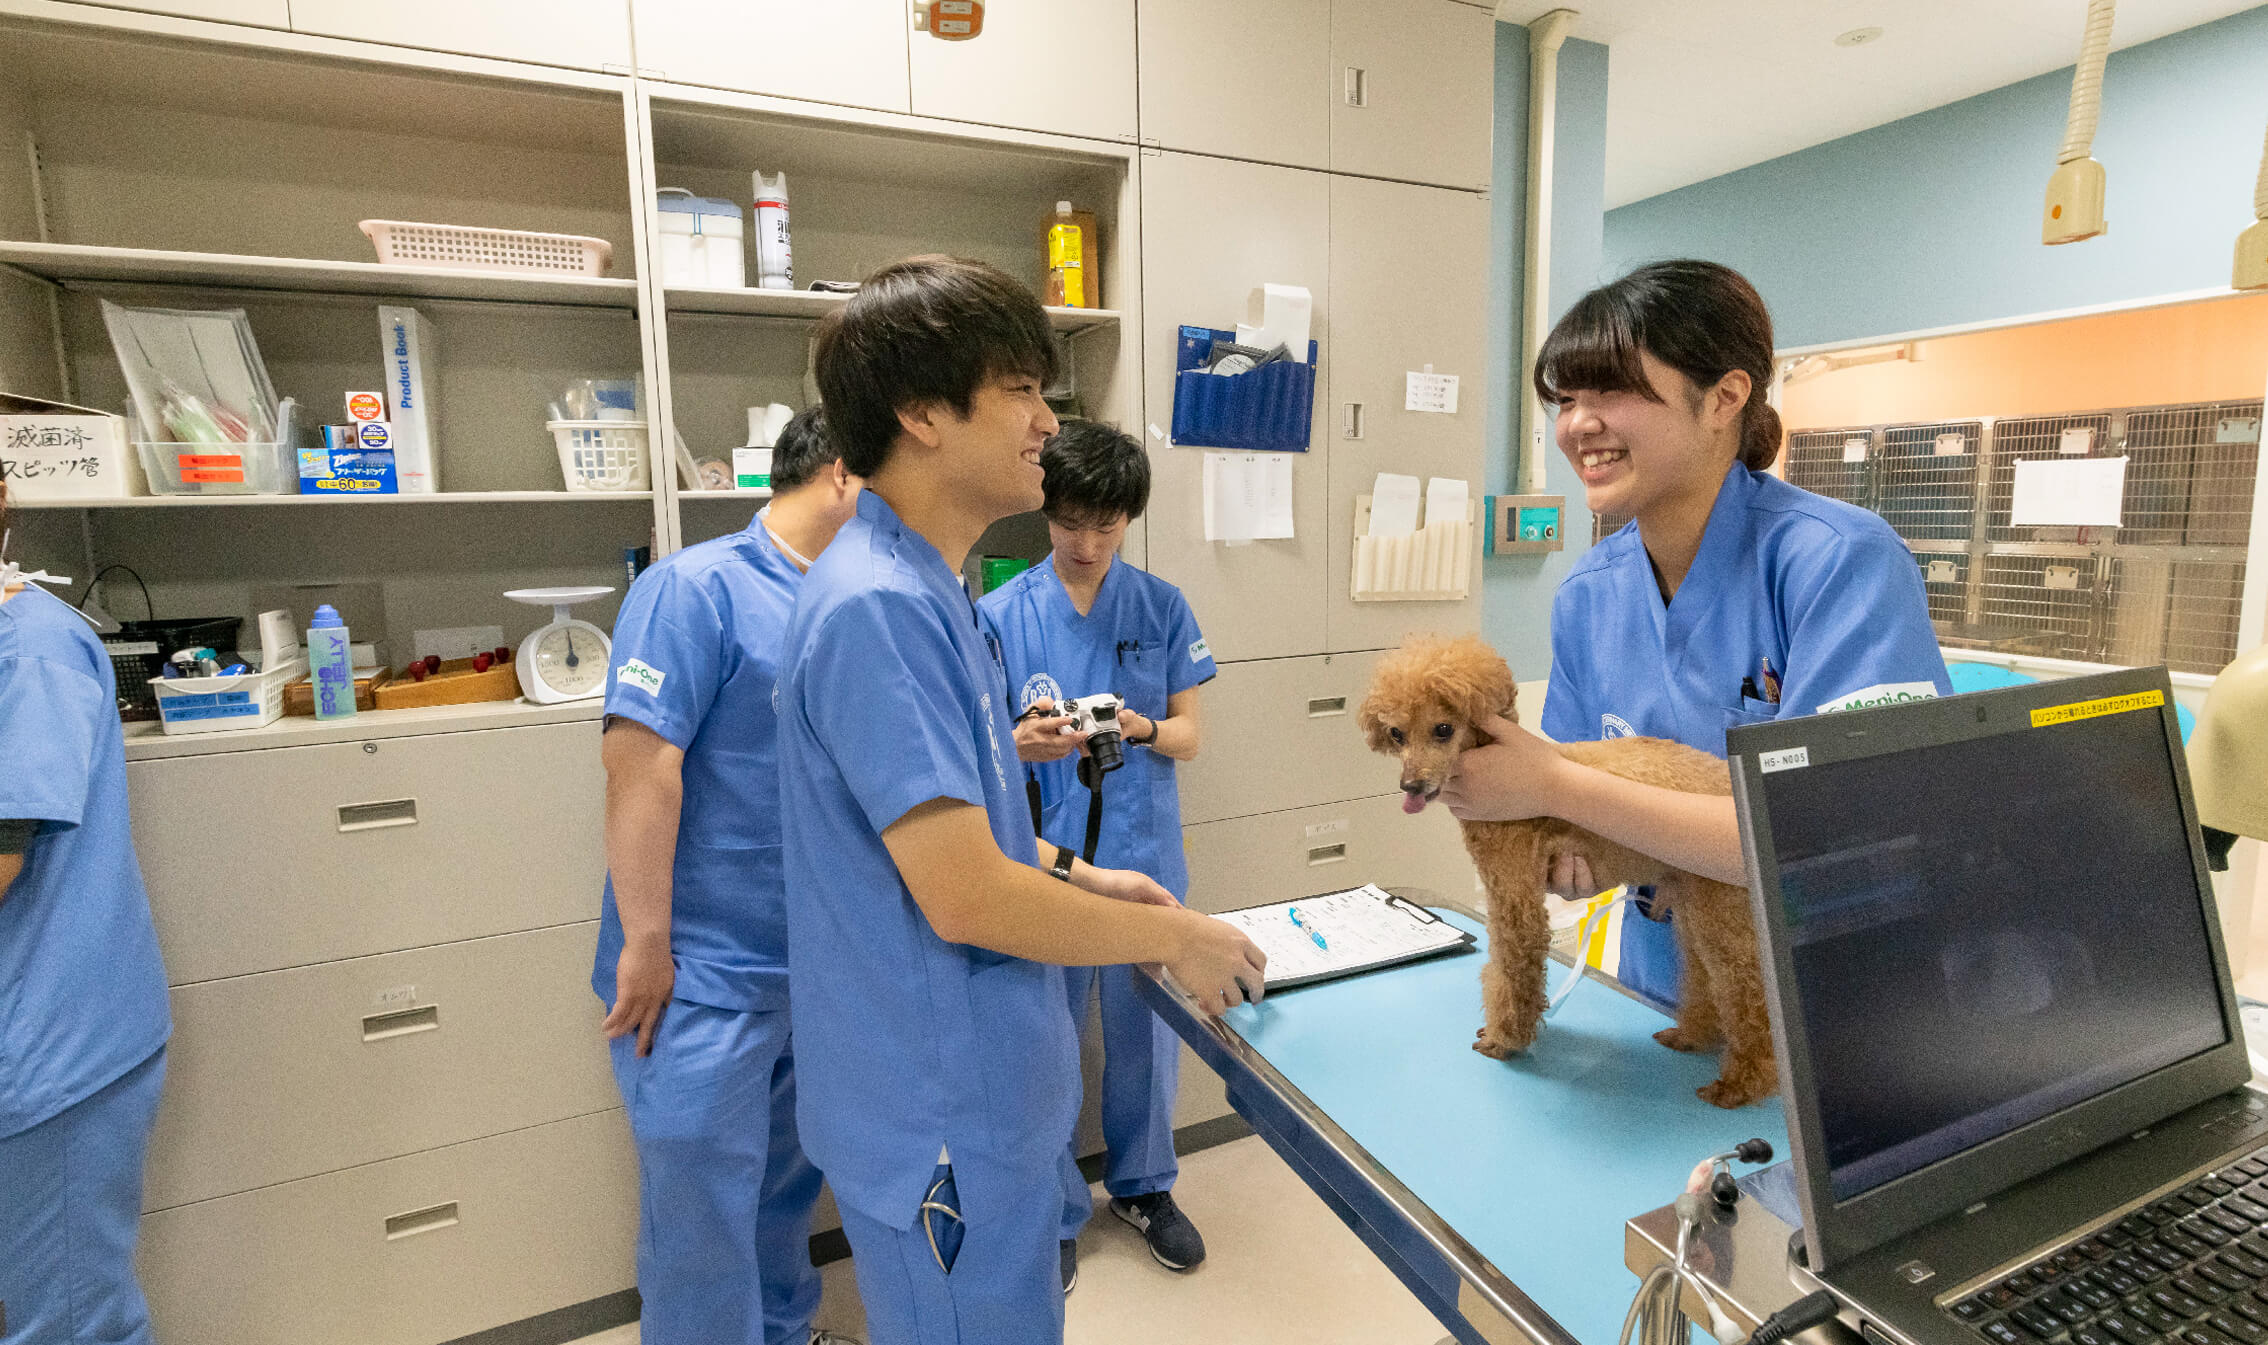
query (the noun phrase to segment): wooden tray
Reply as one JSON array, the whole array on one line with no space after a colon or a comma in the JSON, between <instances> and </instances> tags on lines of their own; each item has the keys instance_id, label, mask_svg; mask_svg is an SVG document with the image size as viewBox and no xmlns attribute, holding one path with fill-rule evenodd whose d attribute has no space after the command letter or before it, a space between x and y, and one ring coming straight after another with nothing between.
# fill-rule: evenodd
<instances>
[{"instance_id":1,"label":"wooden tray","mask_svg":"<svg viewBox=\"0 0 2268 1345\"><path fill-rule=\"evenodd\" d=\"M284 715L289 716L313 717L314 713L312 680L304 678L286 686L284 693ZM357 711L370 711L378 708L376 692L379 687L385 685L392 675L388 670L380 669L367 676L357 676L355 680L355 702Z\"/></svg>"},{"instance_id":2,"label":"wooden tray","mask_svg":"<svg viewBox=\"0 0 2268 1345\"><path fill-rule=\"evenodd\" d=\"M419 681L398 674L376 690L376 709L414 708L515 699L521 692L513 663L494 664L486 672L475 672L472 659L446 660L438 671Z\"/></svg>"}]
</instances>

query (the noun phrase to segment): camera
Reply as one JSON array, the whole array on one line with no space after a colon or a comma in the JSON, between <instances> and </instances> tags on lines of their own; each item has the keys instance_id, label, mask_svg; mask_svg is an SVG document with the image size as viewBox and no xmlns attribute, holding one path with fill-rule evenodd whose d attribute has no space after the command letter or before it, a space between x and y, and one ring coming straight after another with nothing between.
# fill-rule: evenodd
<instances>
[{"instance_id":1,"label":"camera","mask_svg":"<svg viewBox=\"0 0 2268 1345\"><path fill-rule=\"evenodd\" d=\"M1123 763L1122 733L1117 719L1124 702L1112 693L1100 693L1067 701L1060 711L1071 718L1071 730L1086 735L1087 758L1080 763L1079 772L1083 782L1119 768Z\"/></svg>"}]
</instances>

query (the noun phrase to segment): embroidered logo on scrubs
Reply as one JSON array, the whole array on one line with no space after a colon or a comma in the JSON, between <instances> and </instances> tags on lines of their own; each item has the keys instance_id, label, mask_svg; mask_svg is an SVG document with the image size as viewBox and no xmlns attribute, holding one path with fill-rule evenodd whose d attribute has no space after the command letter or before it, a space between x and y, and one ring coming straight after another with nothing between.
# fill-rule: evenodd
<instances>
[{"instance_id":1,"label":"embroidered logo on scrubs","mask_svg":"<svg viewBox=\"0 0 2268 1345\"><path fill-rule=\"evenodd\" d=\"M1201 638L1188 647L1188 658L1194 665L1212 657L1208 643L1205 639Z\"/></svg>"},{"instance_id":2,"label":"embroidered logo on scrubs","mask_svg":"<svg viewBox=\"0 0 2268 1345\"><path fill-rule=\"evenodd\" d=\"M1815 714L1882 706L1938 698L1934 683L1925 681L1890 684L1880 684L1849 693L1818 705Z\"/></svg>"},{"instance_id":3,"label":"embroidered logo on scrubs","mask_svg":"<svg viewBox=\"0 0 2268 1345\"><path fill-rule=\"evenodd\" d=\"M1027 710L1039 700L1045 699L1060 707L1064 704L1065 698L1058 684L1045 671L1031 675L1022 687L1019 711Z\"/></svg>"},{"instance_id":4,"label":"embroidered logo on scrubs","mask_svg":"<svg viewBox=\"0 0 2268 1345\"><path fill-rule=\"evenodd\" d=\"M1601 719L1601 739L1629 738L1638 736L1636 731L1627 721L1612 713L1604 713Z\"/></svg>"},{"instance_id":5,"label":"embroidered logo on scrubs","mask_svg":"<svg viewBox=\"0 0 2268 1345\"><path fill-rule=\"evenodd\" d=\"M666 677L665 673L633 657L617 669L617 685L641 689L651 696L658 696Z\"/></svg>"}]
</instances>

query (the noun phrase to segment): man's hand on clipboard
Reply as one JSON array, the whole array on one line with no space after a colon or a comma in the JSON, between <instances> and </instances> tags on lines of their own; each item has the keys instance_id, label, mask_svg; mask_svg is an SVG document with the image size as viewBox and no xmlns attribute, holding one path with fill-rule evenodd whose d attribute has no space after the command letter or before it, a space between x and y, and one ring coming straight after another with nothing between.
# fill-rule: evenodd
<instances>
[{"instance_id":1,"label":"man's hand on clipboard","mask_svg":"<svg viewBox=\"0 0 2268 1345\"><path fill-rule=\"evenodd\" d=\"M1242 1003L1258 1004L1264 998L1266 955L1238 929L1228 923L1190 910L1181 953L1164 964L1164 969L1207 1015L1217 1016Z\"/></svg>"}]
</instances>

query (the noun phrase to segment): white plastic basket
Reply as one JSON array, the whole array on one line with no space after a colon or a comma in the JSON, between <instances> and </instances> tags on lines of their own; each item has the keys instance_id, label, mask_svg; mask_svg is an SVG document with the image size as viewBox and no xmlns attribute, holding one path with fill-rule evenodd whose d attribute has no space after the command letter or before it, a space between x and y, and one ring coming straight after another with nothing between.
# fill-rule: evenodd
<instances>
[{"instance_id":1,"label":"white plastic basket","mask_svg":"<svg viewBox=\"0 0 2268 1345\"><path fill-rule=\"evenodd\" d=\"M283 661L274 669L235 675L150 680L165 735L173 736L260 728L282 717L285 686L307 675L308 665L302 657Z\"/></svg>"},{"instance_id":2,"label":"white plastic basket","mask_svg":"<svg viewBox=\"0 0 2268 1345\"><path fill-rule=\"evenodd\" d=\"M611 243L593 237L387 220L364 220L357 226L374 244L379 264L482 270L530 271L603 277L611 262Z\"/></svg>"},{"instance_id":3,"label":"white plastic basket","mask_svg":"<svg viewBox=\"0 0 2268 1345\"><path fill-rule=\"evenodd\" d=\"M570 492L611 492L645 490L650 486L646 425L624 421L548 421L546 426L554 435L566 488Z\"/></svg>"}]
</instances>

